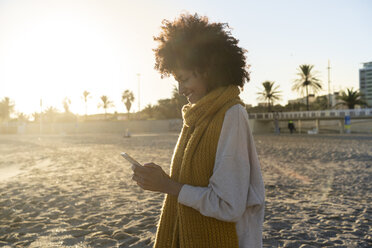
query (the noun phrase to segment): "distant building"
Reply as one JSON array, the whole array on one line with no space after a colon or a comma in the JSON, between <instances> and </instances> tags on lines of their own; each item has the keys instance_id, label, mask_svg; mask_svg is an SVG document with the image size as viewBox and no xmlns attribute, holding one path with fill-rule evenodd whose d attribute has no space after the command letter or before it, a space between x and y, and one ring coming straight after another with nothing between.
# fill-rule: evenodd
<instances>
[{"instance_id":1,"label":"distant building","mask_svg":"<svg viewBox=\"0 0 372 248\"><path fill-rule=\"evenodd\" d=\"M330 99L331 105L332 108L336 107L336 105L341 102L339 99L337 99L339 95L339 92L334 92L334 93L330 95ZM327 99L328 102L329 98L329 95L327 94L325 95L323 95L316 97L319 98L323 97ZM338 106L337 106L338 108L342 108Z\"/></svg>"},{"instance_id":2,"label":"distant building","mask_svg":"<svg viewBox=\"0 0 372 248\"><path fill-rule=\"evenodd\" d=\"M266 102L259 102L257 106L264 107L268 107L268 103Z\"/></svg>"},{"instance_id":3,"label":"distant building","mask_svg":"<svg viewBox=\"0 0 372 248\"><path fill-rule=\"evenodd\" d=\"M331 106L334 107L339 103L341 102L341 100L337 98L340 96L340 92L333 92L335 93L331 94Z\"/></svg>"},{"instance_id":4,"label":"distant building","mask_svg":"<svg viewBox=\"0 0 372 248\"><path fill-rule=\"evenodd\" d=\"M293 104L300 103L305 104L307 103L307 99L306 98L308 97L304 96L306 97L294 99L292 100L288 100L288 104ZM316 99L314 94L309 94L309 104L313 103Z\"/></svg>"},{"instance_id":5,"label":"distant building","mask_svg":"<svg viewBox=\"0 0 372 248\"><path fill-rule=\"evenodd\" d=\"M359 84L360 92L363 94L364 98L369 106L372 106L372 62L367 62L369 63L363 63L363 68L359 69Z\"/></svg>"}]
</instances>

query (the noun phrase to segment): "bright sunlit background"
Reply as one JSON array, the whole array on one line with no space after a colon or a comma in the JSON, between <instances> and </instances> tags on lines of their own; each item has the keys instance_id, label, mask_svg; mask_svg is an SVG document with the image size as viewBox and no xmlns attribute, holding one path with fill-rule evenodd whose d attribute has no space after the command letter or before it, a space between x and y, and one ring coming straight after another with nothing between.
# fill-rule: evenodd
<instances>
[{"instance_id":1,"label":"bright sunlit background","mask_svg":"<svg viewBox=\"0 0 372 248\"><path fill-rule=\"evenodd\" d=\"M247 84L241 96L246 103L257 105L257 93L261 88L261 83L266 80L274 81L279 85L283 95L282 104L286 104L288 100L300 97L297 93L291 91L293 81L296 77L296 69L301 64L313 64L323 82L325 95L328 91L328 79L327 68L329 59L331 63L331 90L336 91L350 87L359 88L359 70L361 63L372 61L372 1L363 0L347 1L333 0L293 1L289 0L253 1L205 1L139 0L135 1L123 0L97 1L86 0L0 0L0 98L7 97L14 101L16 111L30 114L40 110L40 98L43 103L43 109L52 106L62 111L62 101L67 96L71 101L70 111L84 115L85 107L82 95L85 90L89 91L92 97L88 100L88 114L102 113L103 109L97 108L101 95L107 95L116 105L108 111L126 112L125 107L121 100L122 92L127 89L132 90L136 98L131 111L138 111L138 84L140 80L140 103L141 109L148 104L155 104L160 98L169 98L175 83L174 78L162 79L154 68L154 55L152 50L156 45L153 39L159 32L162 19L172 20L184 12L197 13L208 16L211 21L227 22L232 29L232 34L240 40L240 45L248 50L248 62L251 66L251 82Z\"/></svg>"}]
</instances>

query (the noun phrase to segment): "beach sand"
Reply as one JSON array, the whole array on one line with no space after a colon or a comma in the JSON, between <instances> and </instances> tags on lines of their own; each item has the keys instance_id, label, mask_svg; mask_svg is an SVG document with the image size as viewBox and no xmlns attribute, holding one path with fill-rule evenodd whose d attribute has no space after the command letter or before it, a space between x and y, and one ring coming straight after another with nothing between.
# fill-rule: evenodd
<instances>
[{"instance_id":1,"label":"beach sand","mask_svg":"<svg viewBox=\"0 0 372 248\"><path fill-rule=\"evenodd\" d=\"M121 151L127 152L141 162L154 162L160 165L168 172L171 157L178 135L172 133L135 135L131 138L123 138L119 135L109 134L83 135L13 136L0 135L0 247L152 247L163 198L163 194L143 191L132 181L130 165L119 155ZM261 163L266 189L266 199L264 233L264 247L369 247L372 243L372 136L358 135L279 135L254 135Z\"/></svg>"}]
</instances>

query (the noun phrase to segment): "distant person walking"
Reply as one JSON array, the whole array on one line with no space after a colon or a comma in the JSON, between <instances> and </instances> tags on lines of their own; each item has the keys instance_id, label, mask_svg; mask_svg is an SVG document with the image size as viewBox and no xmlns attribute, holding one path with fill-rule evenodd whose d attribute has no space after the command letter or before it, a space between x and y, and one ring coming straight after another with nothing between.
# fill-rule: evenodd
<instances>
[{"instance_id":1,"label":"distant person walking","mask_svg":"<svg viewBox=\"0 0 372 248\"><path fill-rule=\"evenodd\" d=\"M227 24L221 23L210 23L207 17L185 14L172 22L165 20L162 27L162 34L154 39L160 43L155 50L156 62L155 68L164 76L173 76L178 81L179 93L187 97L189 103L182 108L183 127L174 152L169 177L158 164L148 163L143 166L133 166L133 178L142 189L166 193L154 246L156 248L223 248L235 248L262 247L262 226L264 218L264 186L254 140L249 127L247 112L239 96L244 83L250 80L246 63L245 50L237 46L238 40L232 37Z\"/></svg>"},{"instance_id":2,"label":"distant person walking","mask_svg":"<svg viewBox=\"0 0 372 248\"><path fill-rule=\"evenodd\" d=\"M279 120L278 119L279 115L278 112L274 112L276 113L273 113L274 117L274 130L275 134L280 134Z\"/></svg>"},{"instance_id":3,"label":"distant person walking","mask_svg":"<svg viewBox=\"0 0 372 248\"><path fill-rule=\"evenodd\" d=\"M295 129L295 126L292 120L289 120L288 123L288 128L291 134L292 134Z\"/></svg>"}]
</instances>

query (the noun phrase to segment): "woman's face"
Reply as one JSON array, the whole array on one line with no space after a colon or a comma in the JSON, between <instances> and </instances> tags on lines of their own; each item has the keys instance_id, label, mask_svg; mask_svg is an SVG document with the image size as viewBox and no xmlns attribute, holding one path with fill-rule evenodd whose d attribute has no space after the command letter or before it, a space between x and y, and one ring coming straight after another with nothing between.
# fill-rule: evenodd
<instances>
[{"instance_id":1,"label":"woman's face","mask_svg":"<svg viewBox=\"0 0 372 248\"><path fill-rule=\"evenodd\" d=\"M179 94L186 96L189 102L189 103L194 104L207 94L207 86L204 81L202 76L195 72L187 70L177 70L175 74L175 78L178 82L178 88Z\"/></svg>"}]
</instances>

